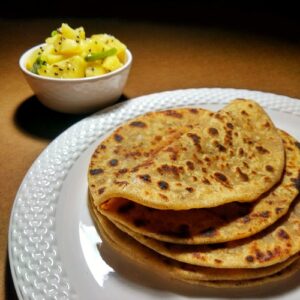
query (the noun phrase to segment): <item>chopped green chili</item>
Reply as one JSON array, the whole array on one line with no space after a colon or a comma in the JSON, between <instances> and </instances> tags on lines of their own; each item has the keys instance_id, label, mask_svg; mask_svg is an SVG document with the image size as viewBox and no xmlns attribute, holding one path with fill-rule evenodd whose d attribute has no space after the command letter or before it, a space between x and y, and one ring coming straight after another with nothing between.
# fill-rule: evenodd
<instances>
[{"instance_id":1,"label":"chopped green chili","mask_svg":"<svg viewBox=\"0 0 300 300\"><path fill-rule=\"evenodd\" d=\"M40 56L38 56L31 69L31 72L35 74L38 74L38 70L40 69L43 64L44 66L46 62L42 60Z\"/></svg>"},{"instance_id":2,"label":"chopped green chili","mask_svg":"<svg viewBox=\"0 0 300 300\"><path fill-rule=\"evenodd\" d=\"M53 37L59 32L57 30L53 30L51 33L51 37Z\"/></svg>"},{"instance_id":3,"label":"chopped green chili","mask_svg":"<svg viewBox=\"0 0 300 300\"><path fill-rule=\"evenodd\" d=\"M90 53L85 57L85 59L87 62L94 61L99 59L103 59L107 57L115 55L117 53L117 49L115 48L111 48L111 49L104 51L100 52Z\"/></svg>"}]
</instances>

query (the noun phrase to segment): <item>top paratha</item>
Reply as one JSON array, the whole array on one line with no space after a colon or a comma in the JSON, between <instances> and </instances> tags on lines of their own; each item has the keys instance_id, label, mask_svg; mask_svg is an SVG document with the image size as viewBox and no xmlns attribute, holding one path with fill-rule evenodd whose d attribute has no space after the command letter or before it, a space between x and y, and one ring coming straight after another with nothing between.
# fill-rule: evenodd
<instances>
[{"instance_id":1,"label":"top paratha","mask_svg":"<svg viewBox=\"0 0 300 300\"><path fill-rule=\"evenodd\" d=\"M212 207L235 201L246 202L253 201L273 186L281 177L284 165L284 151L282 141L269 117L257 103L247 100L235 100L217 113L194 109L171 110L149 114L130 121L118 129L108 138L102 142L96 150L90 163L88 179L90 192L97 206L111 198L118 197L129 199L146 206L161 209L169 209L180 210L205 207Z\"/></svg>"}]
</instances>

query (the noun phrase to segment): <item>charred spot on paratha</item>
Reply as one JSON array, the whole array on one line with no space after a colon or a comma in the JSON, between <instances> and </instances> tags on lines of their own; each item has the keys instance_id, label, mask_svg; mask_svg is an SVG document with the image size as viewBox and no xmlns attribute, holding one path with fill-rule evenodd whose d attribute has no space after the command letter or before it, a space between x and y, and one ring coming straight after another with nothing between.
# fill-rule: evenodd
<instances>
[{"instance_id":1,"label":"charred spot on paratha","mask_svg":"<svg viewBox=\"0 0 300 300\"><path fill-rule=\"evenodd\" d=\"M188 110L190 111L190 112L194 114L198 114L198 110L193 108Z\"/></svg>"},{"instance_id":2,"label":"charred spot on paratha","mask_svg":"<svg viewBox=\"0 0 300 300\"><path fill-rule=\"evenodd\" d=\"M202 167L201 169L203 173L207 173L207 168Z\"/></svg>"},{"instance_id":3,"label":"charred spot on paratha","mask_svg":"<svg viewBox=\"0 0 300 300\"><path fill-rule=\"evenodd\" d=\"M231 187L230 183L228 179L223 173L219 172L215 172L214 174L214 178L219 182L225 186L227 187Z\"/></svg>"},{"instance_id":4,"label":"charred spot on paratha","mask_svg":"<svg viewBox=\"0 0 300 300\"><path fill-rule=\"evenodd\" d=\"M115 180L113 183L119 186L123 187L128 185L129 184L128 181L122 180L124 181L119 181Z\"/></svg>"},{"instance_id":5,"label":"charred spot on paratha","mask_svg":"<svg viewBox=\"0 0 300 300\"><path fill-rule=\"evenodd\" d=\"M245 116L249 116L249 115L244 109L243 111L242 109L241 114Z\"/></svg>"},{"instance_id":6,"label":"charred spot on paratha","mask_svg":"<svg viewBox=\"0 0 300 300\"><path fill-rule=\"evenodd\" d=\"M247 215L241 219L244 224L245 224L249 223L251 219L249 215Z\"/></svg>"},{"instance_id":7,"label":"charred spot on paratha","mask_svg":"<svg viewBox=\"0 0 300 300\"><path fill-rule=\"evenodd\" d=\"M101 174L105 171L103 169L99 168L95 169L92 169L88 172L92 175L96 175Z\"/></svg>"},{"instance_id":8,"label":"charred spot on paratha","mask_svg":"<svg viewBox=\"0 0 300 300\"><path fill-rule=\"evenodd\" d=\"M167 196L163 194L159 193L158 196L159 194L160 198L166 201L168 201L169 200Z\"/></svg>"},{"instance_id":9,"label":"charred spot on paratha","mask_svg":"<svg viewBox=\"0 0 300 300\"><path fill-rule=\"evenodd\" d=\"M180 113L179 113L175 110L167 110L163 113L167 116L168 116L176 118L181 118L184 116Z\"/></svg>"},{"instance_id":10,"label":"charred spot on paratha","mask_svg":"<svg viewBox=\"0 0 300 300\"><path fill-rule=\"evenodd\" d=\"M103 194L105 190L105 187L103 187L99 189L98 192L99 195Z\"/></svg>"},{"instance_id":11,"label":"charred spot on paratha","mask_svg":"<svg viewBox=\"0 0 300 300\"><path fill-rule=\"evenodd\" d=\"M118 170L118 174L124 174L128 172L128 169L127 168L123 168Z\"/></svg>"},{"instance_id":12,"label":"charred spot on paratha","mask_svg":"<svg viewBox=\"0 0 300 300\"><path fill-rule=\"evenodd\" d=\"M191 193L194 192L194 188L192 187L186 187L186 190Z\"/></svg>"},{"instance_id":13,"label":"charred spot on paratha","mask_svg":"<svg viewBox=\"0 0 300 300\"><path fill-rule=\"evenodd\" d=\"M300 192L300 173L298 177L299 178L291 178L291 180L297 190Z\"/></svg>"},{"instance_id":14,"label":"charred spot on paratha","mask_svg":"<svg viewBox=\"0 0 300 300\"><path fill-rule=\"evenodd\" d=\"M170 154L170 156L169 156L171 160L176 161L178 156L178 150L173 147L168 147L165 151L165 152L169 152Z\"/></svg>"},{"instance_id":15,"label":"charred spot on paratha","mask_svg":"<svg viewBox=\"0 0 300 300\"><path fill-rule=\"evenodd\" d=\"M271 213L270 211L262 211L264 212L260 212L259 215L260 216L263 218L267 218L270 217Z\"/></svg>"},{"instance_id":16,"label":"charred spot on paratha","mask_svg":"<svg viewBox=\"0 0 300 300\"><path fill-rule=\"evenodd\" d=\"M200 138L197 134L193 133L188 133L187 136L192 139L193 142L196 147L200 150L201 150L200 139Z\"/></svg>"},{"instance_id":17,"label":"charred spot on paratha","mask_svg":"<svg viewBox=\"0 0 300 300\"><path fill-rule=\"evenodd\" d=\"M204 160L205 161L208 163L212 162L210 161L212 160L208 157L205 157Z\"/></svg>"},{"instance_id":18,"label":"charred spot on paratha","mask_svg":"<svg viewBox=\"0 0 300 300\"><path fill-rule=\"evenodd\" d=\"M143 174L141 175L137 176L144 181L147 182L149 182L150 184L151 180L151 176L147 174Z\"/></svg>"},{"instance_id":19,"label":"charred spot on paratha","mask_svg":"<svg viewBox=\"0 0 300 300\"><path fill-rule=\"evenodd\" d=\"M158 186L161 188L159 189L166 190L169 188L169 184L167 182L163 181L159 181L158 184Z\"/></svg>"},{"instance_id":20,"label":"charred spot on paratha","mask_svg":"<svg viewBox=\"0 0 300 300\"><path fill-rule=\"evenodd\" d=\"M213 143L220 152L226 152L226 147L225 147L217 141L214 141Z\"/></svg>"},{"instance_id":21,"label":"charred spot on paratha","mask_svg":"<svg viewBox=\"0 0 300 300\"><path fill-rule=\"evenodd\" d=\"M228 122L227 124L226 122L226 126L230 129L234 129L234 125L232 123Z\"/></svg>"},{"instance_id":22,"label":"charred spot on paratha","mask_svg":"<svg viewBox=\"0 0 300 300\"><path fill-rule=\"evenodd\" d=\"M249 169L249 165L245 162L243 162L244 167L248 169Z\"/></svg>"},{"instance_id":23,"label":"charred spot on paratha","mask_svg":"<svg viewBox=\"0 0 300 300\"><path fill-rule=\"evenodd\" d=\"M212 136L217 136L219 133L217 129L212 127L208 129L208 133Z\"/></svg>"},{"instance_id":24,"label":"charred spot on paratha","mask_svg":"<svg viewBox=\"0 0 300 300\"><path fill-rule=\"evenodd\" d=\"M204 177L202 180L203 183L209 185L211 184L209 180L208 179Z\"/></svg>"},{"instance_id":25,"label":"charred spot on paratha","mask_svg":"<svg viewBox=\"0 0 300 300\"><path fill-rule=\"evenodd\" d=\"M269 172L274 172L274 168L270 165L268 165L264 168Z\"/></svg>"},{"instance_id":26,"label":"charred spot on paratha","mask_svg":"<svg viewBox=\"0 0 300 300\"><path fill-rule=\"evenodd\" d=\"M278 230L277 235L280 239L284 239L286 240L290 239L290 237L287 232L283 229L282 228Z\"/></svg>"},{"instance_id":27,"label":"charred spot on paratha","mask_svg":"<svg viewBox=\"0 0 300 300\"><path fill-rule=\"evenodd\" d=\"M200 235L207 237L213 237L217 234L217 230L213 227L209 227L205 229L201 231L200 230Z\"/></svg>"},{"instance_id":28,"label":"charred spot on paratha","mask_svg":"<svg viewBox=\"0 0 300 300\"><path fill-rule=\"evenodd\" d=\"M120 142L124 139L123 138L121 135L117 134L116 135L115 133L114 138L116 142Z\"/></svg>"},{"instance_id":29,"label":"charred spot on paratha","mask_svg":"<svg viewBox=\"0 0 300 300\"><path fill-rule=\"evenodd\" d=\"M268 150L261 146L256 146L256 150L260 153L263 154L270 153L269 150Z\"/></svg>"},{"instance_id":30,"label":"charred spot on paratha","mask_svg":"<svg viewBox=\"0 0 300 300\"><path fill-rule=\"evenodd\" d=\"M164 164L157 168L157 171L161 174L159 175L171 174L175 176L175 177L179 177L180 174L184 173L184 171L183 167L178 167L174 165L170 165Z\"/></svg>"},{"instance_id":31,"label":"charred spot on paratha","mask_svg":"<svg viewBox=\"0 0 300 300\"><path fill-rule=\"evenodd\" d=\"M139 151L130 151L125 154L125 158L134 158L134 159L138 158L142 156L142 153Z\"/></svg>"},{"instance_id":32,"label":"charred spot on paratha","mask_svg":"<svg viewBox=\"0 0 300 300\"><path fill-rule=\"evenodd\" d=\"M246 182L247 181L249 181L249 178L247 174L243 172L242 171L238 166L236 169L236 170L241 179Z\"/></svg>"},{"instance_id":33,"label":"charred spot on paratha","mask_svg":"<svg viewBox=\"0 0 300 300\"><path fill-rule=\"evenodd\" d=\"M239 148L239 150L238 151L240 156L243 156L244 155L244 151L243 148Z\"/></svg>"},{"instance_id":34,"label":"charred spot on paratha","mask_svg":"<svg viewBox=\"0 0 300 300\"><path fill-rule=\"evenodd\" d=\"M194 170L195 168L194 163L190 161L187 161L186 164L189 170Z\"/></svg>"},{"instance_id":35,"label":"charred spot on paratha","mask_svg":"<svg viewBox=\"0 0 300 300\"><path fill-rule=\"evenodd\" d=\"M285 209L281 207L280 207L276 207L275 212L276 210L276 214L282 213L281 212Z\"/></svg>"},{"instance_id":36,"label":"charred spot on paratha","mask_svg":"<svg viewBox=\"0 0 300 300\"><path fill-rule=\"evenodd\" d=\"M256 249L255 252L255 256L258 261L262 263L265 262L269 261L277 257L281 256L283 251L282 251L281 247L277 246L276 245L272 251L270 250L265 251L265 252L259 249Z\"/></svg>"},{"instance_id":37,"label":"charred spot on paratha","mask_svg":"<svg viewBox=\"0 0 300 300\"><path fill-rule=\"evenodd\" d=\"M118 160L116 159L111 159L108 163L110 166L114 167L118 165Z\"/></svg>"},{"instance_id":38,"label":"charred spot on paratha","mask_svg":"<svg viewBox=\"0 0 300 300\"><path fill-rule=\"evenodd\" d=\"M251 263L255 261L254 260L255 258L251 255L247 255L249 256L245 256L247 257L245 258L247 262Z\"/></svg>"},{"instance_id":39,"label":"charred spot on paratha","mask_svg":"<svg viewBox=\"0 0 300 300\"><path fill-rule=\"evenodd\" d=\"M129 124L129 125L133 127L143 128L147 127L146 123L139 121L134 121Z\"/></svg>"}]
</instances>

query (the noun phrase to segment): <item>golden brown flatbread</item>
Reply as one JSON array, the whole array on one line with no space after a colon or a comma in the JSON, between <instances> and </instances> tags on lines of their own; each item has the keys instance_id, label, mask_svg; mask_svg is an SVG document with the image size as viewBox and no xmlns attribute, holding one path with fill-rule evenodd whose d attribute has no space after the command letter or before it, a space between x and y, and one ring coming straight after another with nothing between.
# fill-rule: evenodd
<instances>
[{"instance_id":1,"label":"golden brown flatbread","mask_svg":"<svg viewBox=\"0 0 300 300\"><path fill-rule=\"evenodd\" d=\"M217 281L193 281L185 280L185 282L192 284L202 285L215 288L242 288L258 286L279 281L286 279L290 277L300 270L300 259L297 259L297 260L282 270L272 275L260 278L247 280L239 280Z\"/></svg>"},{"instance_id":2,"label":"golden brown flatbread","mask_svg":"<svg viewBox=\"0 0 300 300\"><path fill-rule=\"evenodd\" d=\"M234 286L249 285L253 279L261 279L264 283L266 276L270 280L268 277L273 275L283 270L295 262L299 260L299 253L282 263L268 267L257 269L220 269L205 267L190 265L173 260L162 256L137 242L120 230L103 216L96 211L92 211L95 223L101 234L102 238L111 246L123 255L130 258L134 261L147 266L151 266L151 269L170 277L193 284L212 285L219 285L220 287L229 286ZM256 285L261 283L253 281Z\"/></svg>"},{"instance_id":3,"label":"golden brown flatbread","mask_svg":"<svg viewBox=\"0 0 300 300\"><path fill-rule=\"evenodd\" d=\"M167 257L190 264L218 268L258 268L265 267L282 262L300 251L300 197L297 198L290 209L288 214L272 225L263 231L257 234L245 239L220 244L198 245L182 245L158 241L133 232L128 228L116 222L114 224L120 229L135 239L142 244Z\"/></svg>"},{"instance_id":4,"label":"golden brown flatbread","mask_svg":"<svg viewBox=\"0 0 300 300\"><path fill-rule=\"evenodd\" d=\"M139 117L121 126L98 146L92 157L89 169L88 179L90 192L97 207L109 199L117 197L125 198L146 206L161 209L185 210L195 208L212 207L236 201L243 202L254 201L280 180L284 165L284 150L282 141L270 118L258 104L249 100L234 100L223 109L216 113L198 109L176 109L148 114Z\"/></svg>"}]
</instances>

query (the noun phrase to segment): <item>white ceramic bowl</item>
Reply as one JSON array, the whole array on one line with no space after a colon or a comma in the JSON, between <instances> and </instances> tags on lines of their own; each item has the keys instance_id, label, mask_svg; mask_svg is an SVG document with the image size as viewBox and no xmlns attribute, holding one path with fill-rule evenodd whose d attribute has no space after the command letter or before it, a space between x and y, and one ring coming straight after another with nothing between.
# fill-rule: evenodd
<instances>
[{"instance_id":1,"label":"white ceramic bowl","mask_svg":"<svg viewBox=\"0 0 300 300\"><path fill-rule=\"evenodd\" d=\"M124 87L126 83L132 62L132 54L127 48L126 53L126 63L121 68L109 73L103 75L85 78L73 79L64 79L45 77L35 74L26 69L25 64L30 54L35 50L45 44L41 44L30 49L21 56L19 61L19 65L28 83L39 100L46 106L54 110L67 113L82 113L91 112L108 105L117 100L121 95Z\"/></svg>"}]
</instances>

